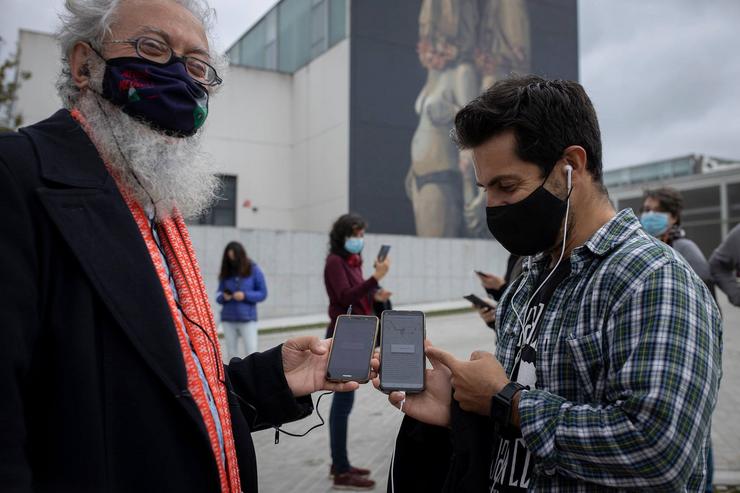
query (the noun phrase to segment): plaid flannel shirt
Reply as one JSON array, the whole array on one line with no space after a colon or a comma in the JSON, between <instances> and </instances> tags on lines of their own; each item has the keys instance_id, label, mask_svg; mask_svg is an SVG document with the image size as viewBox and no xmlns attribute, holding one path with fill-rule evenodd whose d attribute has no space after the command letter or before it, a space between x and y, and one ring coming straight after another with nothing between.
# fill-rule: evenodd
<instances>
[{"instance_id":1,"label":"plaid flannel shirt","mask_svg":"<svg viewBox=\"0 0 740 493\"><path fill-rule=\"evenodd\" d=\"M519 407L522 436L537 463L528 487L530 491L580 492L630 490L703 492L711 417L717 399L721 370L721 322L718 308L704 284L679 255L669 247L645 233L631 210L623 210L595 233L587 243L574 250L570 258L572 272L556 289L544 313L538 338L535 389L522 392ZM512 307L521 314L548 259L541 254L533 259L504 295L497 313L497 357L509 375L514 365L515 349L521 328Z\"/></svg>"}]
</instances>

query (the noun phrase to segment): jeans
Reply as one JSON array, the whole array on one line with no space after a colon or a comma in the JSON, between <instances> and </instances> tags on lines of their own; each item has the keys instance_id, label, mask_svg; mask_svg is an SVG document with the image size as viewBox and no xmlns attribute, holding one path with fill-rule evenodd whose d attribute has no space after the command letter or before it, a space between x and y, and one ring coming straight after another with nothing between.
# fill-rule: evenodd
<instances>
[{"instance_id":1,"label":"jeans","mask_svg":"<svg viewBox=\"0 0 740 493\"><path fill-rule=\"evenodd\" d=\"M335 468L336 474L340 474L349 471L350 467L347 450L348 418L353 406L355 391L350 392L334 393L330 412L329 423L330 442L332 462Z\"/></svg>"},{"instance_id":2,"label":"jeans","mask_svg":"<svg viewBox=\"0 0 740 493\"><path fill-rule=\"evenodd\" d=\"M258 326L257 321L242 322L222 321L221 323L224 333L226 348L226 356L225 360L228 361L234 357L244 357L252 353L257 351L257 342ZM238 347L239 337L244 341L244 352L240 354Z\"/></svg>"}]
</instances>

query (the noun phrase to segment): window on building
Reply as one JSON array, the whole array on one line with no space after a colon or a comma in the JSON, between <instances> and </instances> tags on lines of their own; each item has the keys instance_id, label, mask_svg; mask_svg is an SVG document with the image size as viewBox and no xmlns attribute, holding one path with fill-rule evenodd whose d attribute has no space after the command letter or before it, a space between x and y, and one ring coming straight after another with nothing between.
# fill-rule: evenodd
<instances>
[{"instance_id":1,"label":"window on building","mask_svg":"<svg viewBox=\"0 0 740 493\"><path fill-rule=\"evenodd\" d=\"M720 195L718 186L707 187L681 191L684 201L684 209L682 215L682 225L689 239L693 240L700 248L705 256L709 257L721 240L721 218Z\"/></svg>"},{"instance_id":2,"label":"window on building","mask_svg":"<svg viewBox=\"0 0 740 493\"><path fill-rule=\"evenodd\" d=\"M311 10L311 58L317 57L327 49L327 45L328 5L326 0L311 0L312 5Z\"/></svg>"},{"instance_id":3,"label":"window on building","mask_svg":"<svg viewBox=\"0 0 740 493\"><path fill-rule=\"evenodd\" d=\"M277 27L278 13L277 9L273 8L267 15L265 19L266 28L265 39L264 56L265 68L273 70L277 69L278 49L277 33L278 31Z\"/></svg>"},{"instance_id":4,"label":"window on building","mask_svg":"<svg viewBox=\"0 0 740 493\"><path fill-rule=\"evenodd\" d=\"M346 37L346 14L347 16L346 0L329 0L329 48Z\"/></svg>"},{"instance_id":5,"label":"window on building","mask_svg":"<svg viewBox=\"0 0 740 493\"><path fill-rule=\"evenodd\" d=\"M266 25L263 19L246 34L239 43L239 56L240 64L260 68L265 68L264 59L264 49L266 34Z\"/></svg>"},{"instance_id":6,"label":"window on building","mask_svg":"<svg viewBox=\"0 0 740 493\"><path fill-rule=\"evenodd\" d=\"M740 222L740 183L727 183L727 190L728 214L728 231Z\"/></svg>"},{"instance_id":7,"label":"window on building","mask_svg":"<svg viewBox=\"0 0 740 493\"><path fill-rule=\"evenodd\" d=\"M278 31L278 66L279 70L292 73L310 60L311 54L310 36L311 32L311 12L312 2L304 0L284 0L279 4Z\"/></svg>"},{"instance_id":8,"label":"window on building","mask_svg":"<svg viewBox=\"0 0 740 493\"><path fill-rule=\"evenodd\" d=\"M292 73L323 53L347 36L347 0L283 0L256 24L236 43L229 49L228 53L231 63Z\"/></svg>"},{"instance_id":9,"label":"window on building","mask_svg":"<svg viewBox=\"0 0 740 493\"><path fill-rule=\"evenodd\" d=\"M221 187L218 194L219 198L213 206L195 221L196 224L204 225L225 226L236 226L236 183L237 181L236 176L226 175L219 175L221 182Z\"/></svg>"}]
</instances>

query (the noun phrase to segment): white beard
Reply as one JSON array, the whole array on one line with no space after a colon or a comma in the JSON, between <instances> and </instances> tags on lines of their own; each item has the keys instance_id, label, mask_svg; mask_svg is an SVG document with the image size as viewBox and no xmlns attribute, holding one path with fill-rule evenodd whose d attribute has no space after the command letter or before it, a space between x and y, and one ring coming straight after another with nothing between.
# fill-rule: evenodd
<instances>
[{"instance_id":1,"label":"white beard","mask_svg":"<svg viewBox=\"0 0 740 493\"><path fill-rule=\"evenodd\" d=\"M207 210L214 201L220 184L209 156L201 150L201 131L190 137L177 138L168 136L152 128L144 122L130 116L97 94L102 92L103 63L93 63L90 68L92 73L91 84L95 92L88 90L82 93L75 106L85 118L90 137L104 161L118 173L121 186L125 187L143 208L149 208L154 204L156 217L160 220L172 215L175 208L186 218L195 218Z\"/></svg>"}]
</instances>

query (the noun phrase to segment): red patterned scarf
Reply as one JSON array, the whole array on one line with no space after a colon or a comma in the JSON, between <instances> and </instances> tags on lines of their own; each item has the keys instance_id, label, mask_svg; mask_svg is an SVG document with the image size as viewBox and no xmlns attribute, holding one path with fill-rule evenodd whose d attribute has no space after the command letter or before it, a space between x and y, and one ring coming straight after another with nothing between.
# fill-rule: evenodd
<instances>
[{"instance_id":1,"label":"red patterned scarf","mask_svg":"<svg viewBox=\"0 0 740 493\"><path fill-rule=\"evenodd\" d=\"M177 213L157 223L157 230L178 295L184 316L180 317L161 255L150 227L149 219L141 206L120 183L114 171L108 166L145 242L169 306L172 318L177 328L178 337L187 372L188 389L195 401L204 421L218 469L222 493L241 493L238 465L229 410L227 391L224 382L222 359L214 319L186 225L181 215ZM201 365L215 401L223 434L225 463L222 459L216 424L209 407L205 390L183 330L186 330ZM91 137L83 116L76 109L71 114ZM190 323L182 323L188 319L197 322L203 330Z\"/></svg>"}]
</instances>

